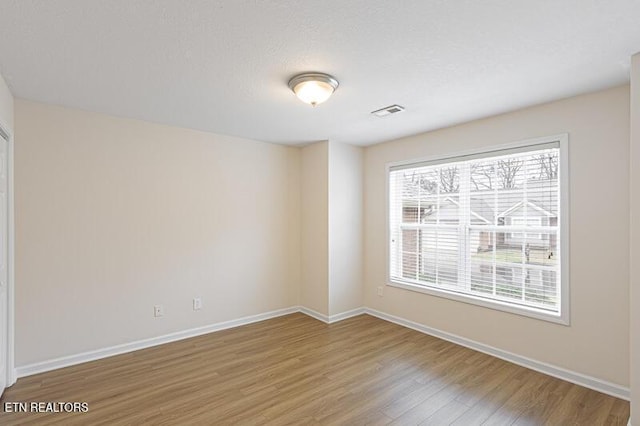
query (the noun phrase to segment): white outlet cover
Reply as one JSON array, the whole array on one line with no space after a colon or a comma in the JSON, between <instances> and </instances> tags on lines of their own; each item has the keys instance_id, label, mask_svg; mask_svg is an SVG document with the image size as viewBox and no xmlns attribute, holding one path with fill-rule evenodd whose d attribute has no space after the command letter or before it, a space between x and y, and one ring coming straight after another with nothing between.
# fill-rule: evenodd
<instances>
[{"instance_id":1,"label":"white outlet cover","mask_svg":"<svg viewBox=\"0 0 640 426\"><path fill-rule=\"evenodd\" d=\"M193 310L200 310L202 307L202 302L201 298L194 298L193 301Z\"/></svg>"},{"instance_id":2,"label":"white outlet cover","mask_svg":"<svg viewBox=\"0 0 640 426\"><path fill-rule=\"evenodd\" d=\"M164 309L163 305L155 305L154 308L154 317L162 317L164 314Z\"/></svg>"}]
</instances>

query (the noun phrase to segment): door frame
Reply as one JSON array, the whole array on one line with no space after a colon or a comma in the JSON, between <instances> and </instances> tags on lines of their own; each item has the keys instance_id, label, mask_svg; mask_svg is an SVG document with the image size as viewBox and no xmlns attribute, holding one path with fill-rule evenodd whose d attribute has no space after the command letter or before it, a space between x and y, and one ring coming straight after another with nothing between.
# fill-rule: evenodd
<instances>
[{"instance_id":1,"label":"door frame","mask_svg":"<svg viewBox=\"0 0 640 426\"><path fill-rule=\"evenodd\" d=\"M7 388L16 382L17 378L15 367L15 316L14 312L15 294L15 281L14 260L15 256L14 247L14 224L14 142L13 133L4 123L0 122L0 129L8 136L7 145L7 253L7 331L6 382Z\"/></svg>"}]
</instances>

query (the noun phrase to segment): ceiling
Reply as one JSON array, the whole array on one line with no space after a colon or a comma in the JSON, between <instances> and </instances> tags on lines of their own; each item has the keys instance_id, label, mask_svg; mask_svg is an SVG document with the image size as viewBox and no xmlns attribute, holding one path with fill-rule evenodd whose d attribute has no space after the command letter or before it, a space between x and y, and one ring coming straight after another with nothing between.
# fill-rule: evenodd
<instances>
[{"instance_id":1,"label":"ceiling","mask_svg":"<svg viewBox=\"0 0 640 426\"><path fill-rule=\"evenodd\" d=\"M189 0L0 0L0 71L16 97L131 118L271 142L296 145L327 139L363 146L536 104L621 84L629 81L629 56L640 50L639 0L483 0L315 0ZM291 75L307 71L328 72L340 80L340 87L326 103L314 108L299 101L286 85ZM396 103L407 108L403 113L380 119L369 112Z\"/></svg>"}]
</instances>

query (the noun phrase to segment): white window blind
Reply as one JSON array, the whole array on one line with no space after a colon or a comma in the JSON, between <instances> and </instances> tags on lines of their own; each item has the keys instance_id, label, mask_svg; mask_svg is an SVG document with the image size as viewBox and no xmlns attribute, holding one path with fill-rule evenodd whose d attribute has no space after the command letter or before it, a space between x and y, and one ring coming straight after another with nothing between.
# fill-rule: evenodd
<instances>
[{"instance_id":1,"label":"white window blind","mask_svg":"<svg viewBox=\"0 0 640 426\"><path fill-rule=\"evenodd\" d=\"M564 172L561 168L559 141L531 146L391 167L389 173L389 269L391 282L431 289L481 300L531 309L559 316L561 305L560 174Z\"/></svg>"}]
</instances>

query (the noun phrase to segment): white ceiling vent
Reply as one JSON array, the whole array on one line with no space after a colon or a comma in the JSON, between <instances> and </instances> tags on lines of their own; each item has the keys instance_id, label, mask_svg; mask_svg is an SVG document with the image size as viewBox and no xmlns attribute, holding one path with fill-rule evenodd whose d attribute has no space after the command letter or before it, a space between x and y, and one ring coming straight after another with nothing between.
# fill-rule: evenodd
<instances>
[{"instance_id":1,"label":"white ceiling vent","mask_svg":"<svg viewBox=\"0 0 640 426\"><path fill-rule=\"evenodd\" d=\"M400 105L394 104L372 112L371 113L378 117L385 117L394 114L402 112L406 109Z\"/></svg>"}]
</instances>

